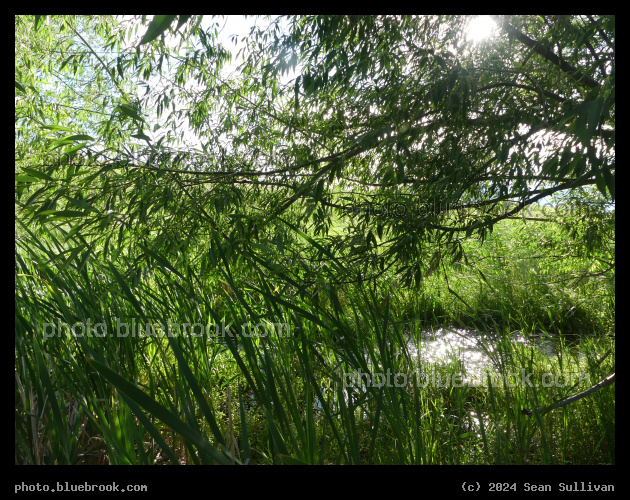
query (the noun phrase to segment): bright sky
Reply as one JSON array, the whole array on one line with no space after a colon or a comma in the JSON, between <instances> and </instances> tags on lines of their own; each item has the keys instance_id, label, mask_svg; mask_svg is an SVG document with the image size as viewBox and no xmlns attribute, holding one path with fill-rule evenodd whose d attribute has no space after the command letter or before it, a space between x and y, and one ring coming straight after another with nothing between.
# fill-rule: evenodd
<instances>
[{"instance_id":1,"label":"bright sky","mask_svg":"<svg viewBox=\"0 0 630 500\"><path fill-rule=\"evenodd\" d=\"M235 59L238 50L243 47L243 38L249 34L251 27L255 25L261 26L265 26L269 23L260 16L246 18L242 15L232 15L216 17L204 16L201 25L205 30L212 24L219 23L219 42L223 44L226 49L231 51L233 58L233 63L231 66L235 67L238 63ZM232 38L235 34L239 43L235 44Z\"/></svg>"},{"instance_id":2,"label":"bright sky","mask_svg":"<svg viewBox=\"0 0 630 500\"><path fill-rule=\"evenodd\" d=\"M243 46L243 39L248 36L251 28L255 25L262 27L266 27L270 20L265 16L253 16L231 15L229 16L204 16L201 23L201 27L206 30L212 25L218 25L219 29L218 41L228 50L232 53L232 63L224 69L222 73L226 76L230 73L235 70L238 65L241 61L236 58L238 52ZM493 35L496 28L496 25L489 16L476 16L471 19L468 30L468 40L474 43L479 43ZM285 79L288 80L295 77L295 74L285 75ZM138 36L142 36L143 30L140 30ZM167 35L167 39L172 36L174 35Z\"/></svg>"},{"instance_id":3,"label":"bright sky","mask_svg":"<svg viewBox=\"0 0 630 500\"><path fill-rule=\"evenodd\" d=\"M467 32L467 40L468 40L474 43L478 43L492 36L497 28L496 23L487 15L474 17L469 23Z\"/></svg>"}]
</instances>

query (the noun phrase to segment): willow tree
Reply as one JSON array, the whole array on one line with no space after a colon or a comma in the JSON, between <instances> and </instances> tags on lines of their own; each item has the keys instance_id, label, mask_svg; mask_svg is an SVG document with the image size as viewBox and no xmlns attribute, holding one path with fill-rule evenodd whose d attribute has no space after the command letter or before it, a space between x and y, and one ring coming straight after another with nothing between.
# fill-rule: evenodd
<instances>
[{"instance_id":1,"label":"willow tree","mask_svg":"<svg viewBox=\"0 0 630 500\"><path fill-rule=\"evenodd\" d=\"M15 19L24 48L16 52L17 133L26 138L18 143L18 203L31 219L43 224L69 222L72 235L82 234L82 246L69 255L73 258L127 256L128 275L138 276L152 265L169 265L198 277L218 266L257 265L266 275L302 291L317 283L364 282L387 272L399 274L409 286L442 261L461 260L463 238L484 238L500 220L515 216L550 195L594 185L605 200L614 201L615 26L613 16L537 16L493 17L498 27L494 37L476 45L467 40L468 17L371 16L303 16L262 20L246 37L242 63L229 75L223 70L230 57L217 38L218 19L205 28L200 16L161 16L133 19L28 16ZM59 30L65 37L48 56L32 61L37 44L49 43ZM73 91L57 93L43 84L60 76ZM341 220L343 231L329 229ZM90 106L76 103L89 98Z\"/></svg>"}]
</instances>

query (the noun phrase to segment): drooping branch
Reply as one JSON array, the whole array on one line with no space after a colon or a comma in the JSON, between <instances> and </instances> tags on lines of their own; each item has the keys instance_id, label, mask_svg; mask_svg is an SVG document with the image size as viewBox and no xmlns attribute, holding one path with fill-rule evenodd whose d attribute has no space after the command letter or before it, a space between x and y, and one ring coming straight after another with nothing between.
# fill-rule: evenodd
<instances>
[{"instance_id":1,"label":"drooping branch","mask_svg":"<svg viewBox=\"0 0 630 500\"><path fill-rule=\"evenodd\" d=\"M533 91L531 92L541 93L548 97L560 102L564 102L566 99L555 93L551 92L547 90L542 90L532 86L510 82L500 82L482 87L478 89L478 92L500 87L507 87L518 88Z\"/></svg>"},{"instance_id":2,"label":"drooping branch","mask_svg":"<svg viewBox=\"0 0 630 500\"><path fill-rule=\"evenodd\" d=\"M523 199L514 209L508 211L504 214L477 224L473 226L453 227L449 227L430 223L429 227L448 232L462 232L470 230L473 227L478 228L490 225L493 225L502 220L509 218L522 210L527 206L531 205L541 199L560 191L579 187L587 185L595 184L595 180L591 179L590 172L577 179L574 179L554 187L542 189L540 193L527 199ZM482 202L474 205L480 206Z\"/></svg>"},{"instance_id":3,"label":"drooping branch","mask_svg":"<svg viewBox=\"0 0 630 500\"><path fill-rule=\"evenodd\" d=\"M599 83L589 76L584 74L576 68L569 64L564 60L559 58L555 53L547 48L541 43L530 38L526 35L518 30L505 19L500 16L491 16L499 26L503 27L509 34L511 34L522 43L536 52L555 65L559 66L561 70L568 73L569 75L580 83L592 89L599 87Z\"/></svg>"}]
</instances>

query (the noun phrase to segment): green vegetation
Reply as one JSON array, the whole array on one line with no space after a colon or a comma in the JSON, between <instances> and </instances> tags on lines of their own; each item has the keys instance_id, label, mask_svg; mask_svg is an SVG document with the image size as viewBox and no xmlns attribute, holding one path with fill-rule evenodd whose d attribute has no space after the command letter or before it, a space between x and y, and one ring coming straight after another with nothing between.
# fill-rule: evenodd
<instances>
[{"instance_id":1,"label":"green vegetation","mask_svg":"<svg viewBox=\"0 0 630 500\"><path fill-rule=\"evenodd\" d=\"M66 16L16 16L16 153L15 464L615 464L615 386L546 413L537 410L589 388L615 371L614 16L526 16L499 19L496 38L475 46L465 41L468 17L301 16L267 21L250 31L243 61L229 77L222 70L231 57L216 36L220 22L196 16L156 16L152 19ZM492 361L486 380L463 384L466 368L456 352L430 362L415 357L429 330L441 328L475 328L481 349ZM552 356L541 351L533 339L541 335L556 342ZM528 342L512 342L515 332Z\"/></svg>"}]
</instances>

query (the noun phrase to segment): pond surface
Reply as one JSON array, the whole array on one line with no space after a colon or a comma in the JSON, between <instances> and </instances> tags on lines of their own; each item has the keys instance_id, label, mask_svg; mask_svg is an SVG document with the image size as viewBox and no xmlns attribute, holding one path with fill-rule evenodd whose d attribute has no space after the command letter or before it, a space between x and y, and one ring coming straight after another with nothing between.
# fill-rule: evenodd
<instances>
[{"instance_id":1,"label":"pond surface","mask_svg":"<svg viewBox=\"0 0 630 500\"><path fill-rule=\"evenodd\" d=\"M418 340L410 338L408 346L410 352L420 365L426 367L436 364L459 363L463 375L462 382L466 384L478 385L483 383L487 372L494 373L498 372L497 360L491 354L495 352L499 338L497 334L485 333L472 329L440 327L434 330L422 332ZM511 335L511 342L516 345L532 346L547 356L551 357L558 353L560 339L556 336L537 334L532 335L527 339L520 333L516 332Z\"/></svg>"},{"instance_id":2,"label":"pond surface","mask_svg":"<svg viewBox=\"0 0 630 500\"><path fill-rule=\"evenodd\" d=\"M440 327L429 331L425 331L413 338L410 334L406 335L408 339L407 349L414 364L406 375L408 381L413 372L431 375L431 371L440 366L456 363L456 369L449 367L446 372L460 372L456 384L463 385L487 386L487 373L492 377L500 374L497 344L502 341L498 334L483 332L473 329L446 327ZM556 356L561 347L560 337L556 335L542 334L533 334L526 337L520 332L511 333L510 341L514 346L533 347L548 357ZM344 397L349 404L347 390L362 392L366 390L362 383L358 383L360 379L355 380L348 374L344 374L349 383L344 386ZM365 354L372 374L382 371L371 365L367 351ZM255 398L251 394L248 406L256 404ZM321 402L315 397L315 406L321 410ZM321 388L324 395L331 389ZM432 383L430 378L425 378L425 383ZM443 379L437 383L443 383Z\"/></svg>"}]
</instances>

